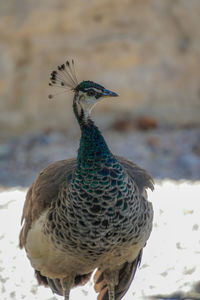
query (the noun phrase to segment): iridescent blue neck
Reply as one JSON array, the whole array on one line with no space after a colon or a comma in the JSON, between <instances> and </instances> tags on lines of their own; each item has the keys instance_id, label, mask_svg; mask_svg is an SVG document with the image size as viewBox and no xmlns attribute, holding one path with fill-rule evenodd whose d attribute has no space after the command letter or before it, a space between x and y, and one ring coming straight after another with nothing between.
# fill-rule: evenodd
<instances>
[{"instance_id":1,"label":"iridescent blue neck","mask_svg":"<svg viewBox=\"0 0 200 300\"><path fill-rule=\"evenodd\" d=\"M104 161L108 161L110 157L114 157L113 156L108 147L101 133L97 127L92 120L88 117L86 117L82 108L78 107L78 94L75 94L73 103L73 107L74 113L80 126L81 132L80 146L78 151L77 164L77 168L84 165L86 167L88 167L95 163L98 164L98 163L102 163Z\"/></svg>"},{"instance_id":2,"label":"iridescent blue neck","mask_svg":"<svg viewBox=\"0 0 200 300\"><path fill-rule=\"evenodd\" d=\"M85 164L85 163L89 165L94 163L95 162L97 163L103 160L107 160L112 155L101 133L97 127L91 119L88 119L87 123L81 124L80 129L81 127L81 133L80 146L79 148L77 160L78 164Z\"/></svg>"}]
</instances>

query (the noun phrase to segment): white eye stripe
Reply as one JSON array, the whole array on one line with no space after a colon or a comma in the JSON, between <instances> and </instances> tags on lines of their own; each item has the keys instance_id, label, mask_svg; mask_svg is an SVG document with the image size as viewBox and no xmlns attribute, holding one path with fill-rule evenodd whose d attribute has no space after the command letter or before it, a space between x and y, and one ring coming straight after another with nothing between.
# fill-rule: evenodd
<instances>
[{"instance_id":1,"label":"white eye stripe","mask_svg":"<svg viewBox=\"0 0 200 300\"><path fill-rule=\"evenodd\" d=\"M84 89L85 91L92 90L99 94L100 93L102 93L102 90L100 89L95 88L91 87L93 88L86 88Z\"/></svg>"}]
</instances>

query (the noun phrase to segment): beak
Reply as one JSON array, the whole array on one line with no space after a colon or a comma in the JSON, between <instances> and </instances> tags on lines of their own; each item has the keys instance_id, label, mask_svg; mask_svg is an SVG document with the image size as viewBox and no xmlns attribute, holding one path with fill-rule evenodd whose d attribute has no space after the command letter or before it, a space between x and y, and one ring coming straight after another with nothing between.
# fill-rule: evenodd
<instances>
[{"instance_id":1,"label":"beak","mask_svg":"<svg viewBox=\"0 0 200 300\"><path fill-rule=\"evenodd\" d=\"M116 93L106 89L104 89L103 92L103 97L116 97L119 95L117 94Z\"/></svg>"}]
</instances>

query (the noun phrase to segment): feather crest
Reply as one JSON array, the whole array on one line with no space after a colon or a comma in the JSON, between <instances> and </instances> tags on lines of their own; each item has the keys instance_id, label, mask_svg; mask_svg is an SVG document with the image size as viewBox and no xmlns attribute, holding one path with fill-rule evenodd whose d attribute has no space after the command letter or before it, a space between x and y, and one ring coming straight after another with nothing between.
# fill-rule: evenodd
<instances>
[{"instance_id":1,"label":"feather crest","mask_svg":"<svg viewBox=\"0 0 200 300\"><path fill-rule=\"evenodd\" d=\"M51 99L55 96L59 94L65 93L68 88L74 91L78 84L78 81L76 75L74 63L74 62L73 58L72 61L67 60L65 64L59 65L57 68L57 70L53 70L51 74L50 79L49 86L54 87L60 88L64 88L64 90L65 91L54 94L49 94L49 99Z\"/></svg>"}]
</instances>

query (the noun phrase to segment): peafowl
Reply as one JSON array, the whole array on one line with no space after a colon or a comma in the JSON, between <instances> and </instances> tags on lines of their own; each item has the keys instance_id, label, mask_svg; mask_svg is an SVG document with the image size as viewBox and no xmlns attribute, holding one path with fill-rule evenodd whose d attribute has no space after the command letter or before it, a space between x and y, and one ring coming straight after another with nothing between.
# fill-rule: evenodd
<instances>
[{"instance_id":1,"label":"peafowl","mask_svg":"<svg viewBox=\"0 0 200 300\"><path fill-rule=\"evenodd\" d=\"M153 189L153 179L147 172L128 159L112 154L100 131L91 118L91 111L94 105L106 97L117 97L117 94L92 81L83 81L78 83L75 73L74 62L67 62L51 73L50 86L58 86L71 89L74 93L73 102L73 111L80 127L81 134L79 150L76 158L58 161L43 169L30 187L27 193L22 216L23 225L20 234L20 247L25 249L39 283L50 287L53 292L59 295L63 295L65 300L69 300L70 291L73 287L86 284L95 270L94 287L98 295L98 300L120 300L126 293L133 279L142 257L142 251L150 235L152 228L153 210L152 205L147 199L147 188ZM55 96L50 94L49 98Z\"/></svg>"}]
</instances>

